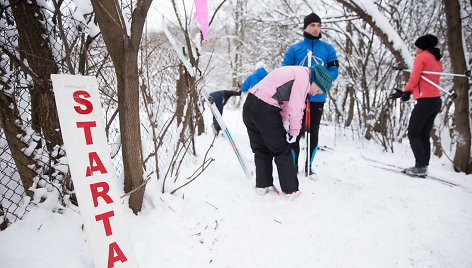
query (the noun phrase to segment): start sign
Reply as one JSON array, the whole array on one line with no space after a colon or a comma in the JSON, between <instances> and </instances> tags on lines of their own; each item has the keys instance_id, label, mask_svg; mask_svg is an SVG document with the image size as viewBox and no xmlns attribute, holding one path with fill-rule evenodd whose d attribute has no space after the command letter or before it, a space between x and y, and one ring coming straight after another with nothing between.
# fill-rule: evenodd
<instances>
[{"instance_id":1,"label":"start sign","mask_svg":"<svg viewBox=\"0 0 472 268\"><path fill-rule=\"evenodd\" d=\"M53 75L51 76L63 139L74 186L85 228L88 243L94 259L95 267L99 268L108 267L138 267L137 262L125 221L120 202L118 188L111 161L110 153L105 134L103 117L96 78L91 76L67 75Z\"/></svg>"}]
</instances>

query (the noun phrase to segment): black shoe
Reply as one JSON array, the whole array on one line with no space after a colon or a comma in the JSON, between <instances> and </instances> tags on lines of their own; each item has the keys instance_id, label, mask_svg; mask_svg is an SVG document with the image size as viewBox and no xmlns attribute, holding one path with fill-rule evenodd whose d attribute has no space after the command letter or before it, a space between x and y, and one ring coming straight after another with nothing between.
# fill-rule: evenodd
<instances>
[{"instance_id":1,"label":"black shoe","mask_svg":"<svg viewBox=\"0 0 472 268\"><path fill-rule=\"evenodd\" d=\"M411 168L407 168L403 170L402 169L402 173L406 174L410 176L425 178L427 175L427 167L409 167Z\"/></svg>"},{"instance_id":2,"label":"black shoe","mask_svg":"<svg viewBox=\"0 0 472 268\"><path fill-rule=\"evenodd\" d=\"M317 175L316 174L312 169L310 165L309 171L308 173L308 168L306 164L305 169L305 176L313 175Z\"/></svg>"}]
</instances>

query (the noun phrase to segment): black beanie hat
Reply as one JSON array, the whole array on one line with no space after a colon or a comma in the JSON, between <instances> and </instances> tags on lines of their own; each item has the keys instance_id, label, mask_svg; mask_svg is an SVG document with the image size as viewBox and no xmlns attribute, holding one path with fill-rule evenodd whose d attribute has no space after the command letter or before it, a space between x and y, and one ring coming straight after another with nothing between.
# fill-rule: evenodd
<instances>
[{"instance_id":1,"label":"black beanie hat","mask_svg":"<svg viewBox=\"0 0 472 268\"><path fill-rule=\"evenodd\" d=\"M438 43L438 40L436 36L429 34L428 34L418 38L415 42L415 46L421 49L426 50L430 48L434 48Z\"/></svg>"},{"instance_id":2,"label":"black beanie hat","mask_svg":"<svg viewBox=\"0 0 472 268\"><path fill-rule=\"evenodd\" d=\"M306 29L308 25L314 22L316 22L321 23L321 19L320 18L317 14L313 13L312 13L308 15L304 18L304 28L302 29Z\"/></svg>"}]
</instances>

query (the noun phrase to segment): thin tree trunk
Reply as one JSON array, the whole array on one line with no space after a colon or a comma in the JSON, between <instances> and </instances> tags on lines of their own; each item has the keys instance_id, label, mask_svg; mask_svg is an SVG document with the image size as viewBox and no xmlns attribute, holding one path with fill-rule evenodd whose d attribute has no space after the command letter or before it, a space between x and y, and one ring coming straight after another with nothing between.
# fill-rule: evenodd
<instances>
[{"instance_id":1,"label":"thin tree trunk","mask_svg":"<svg viewBox=\"0 0 472 268\"><path fill-rule=\"evenodd\" d=\"M453 77L454 89L458 97L455 99L455 110L454 114L455 120L455 129L458 136L456 150L453 163L456 171L470 173L472 172L472 166L470 163L470 157L471 137L469 111L469 97L468 93L469 85L467 78L461 77ZM464 73L467 68L463 45L462 34L462 30L461 17L457 15L461 13L461 8L458 0L443 0L446 15L447 27L446 32L449 52L451 60L452 69L454 73Z\"/></svg>"},{"instance_id":2,"label":"thin tree trunk","mask_svg":"<svg viewBox=\"0 0 472 268\"><path fill-rule=\"evenodd\" d=\"M348 84L346 88L347 92L345 101L349 100L349 106L345 123L345 127L346 127L350 126L354 117L355 94L355 90L353 86ZM349 58L352 54L353 44L350 38L346 35L347 42L346 43L346 53ZM350 35L352 35L352 24L348 21L346 28L346 32ZM347 67L347 72L350 77L353 77L353 72L352 67L348 66Z\"/></svg>"},{"instance_id":3,"label":"thin tree trunk","mask_svg":"<svg viewBox=\"0 0 472 268\"><path fill-rule=\"evenodd\" d=\"M148 10L152 0L143 0L137 1L135 9L132 12L131 31L131 36L128 36L128 30L122 14L121 8L116 5L116 1L112 0L91 0L101 32L109 53L113 61L117 78L118 100L118 105L120 124L120 130L122 146L122 154L125 178L124 186L125 193L134 190L142 184L143 180L143 166L139 111L139 90L138 67L137 58L145 21ZM129 206L136 215L141 210L145 188L144 186L131 194L129 200Z\"/></svg>"}]
</instances>

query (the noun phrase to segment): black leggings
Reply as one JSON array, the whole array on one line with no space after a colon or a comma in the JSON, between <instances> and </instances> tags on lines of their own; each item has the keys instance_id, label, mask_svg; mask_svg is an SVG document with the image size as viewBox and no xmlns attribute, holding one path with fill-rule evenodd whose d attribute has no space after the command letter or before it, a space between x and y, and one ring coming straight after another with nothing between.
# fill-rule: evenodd
<instances>
[{"instance_id":1,"label":"black leggings","mask_svg":"<svg viewBox=\"0 0 472 268\"><path fill-rule=\"evenodd\" d=\"M310 161L310 165L313 160L314 156L316 153L315 149L318 144L318 136L320 123L323 112L324 102L310 102ZM306 110L305 108L302 124L302 128L299 135L294 143L290 144L292 149L295 156L295 163L298 164L298 160L300 151L300 144L299 144L302 134L305 130Z\"/></svg>"},{"instance_id":2,"label":"black leggings","mask_svg":"<svg viewBox=\"0 0 472 268\"><path fill-rule=\"evenodd\" d=\"M429 165L430 155L430 135L435 119L441 108L441 100L438 96L433 98L419 98L411 114L408 129L408 136L412 150L416 160L415 165L417 167L425 167Z\"/></svg>"}]
</instances>

